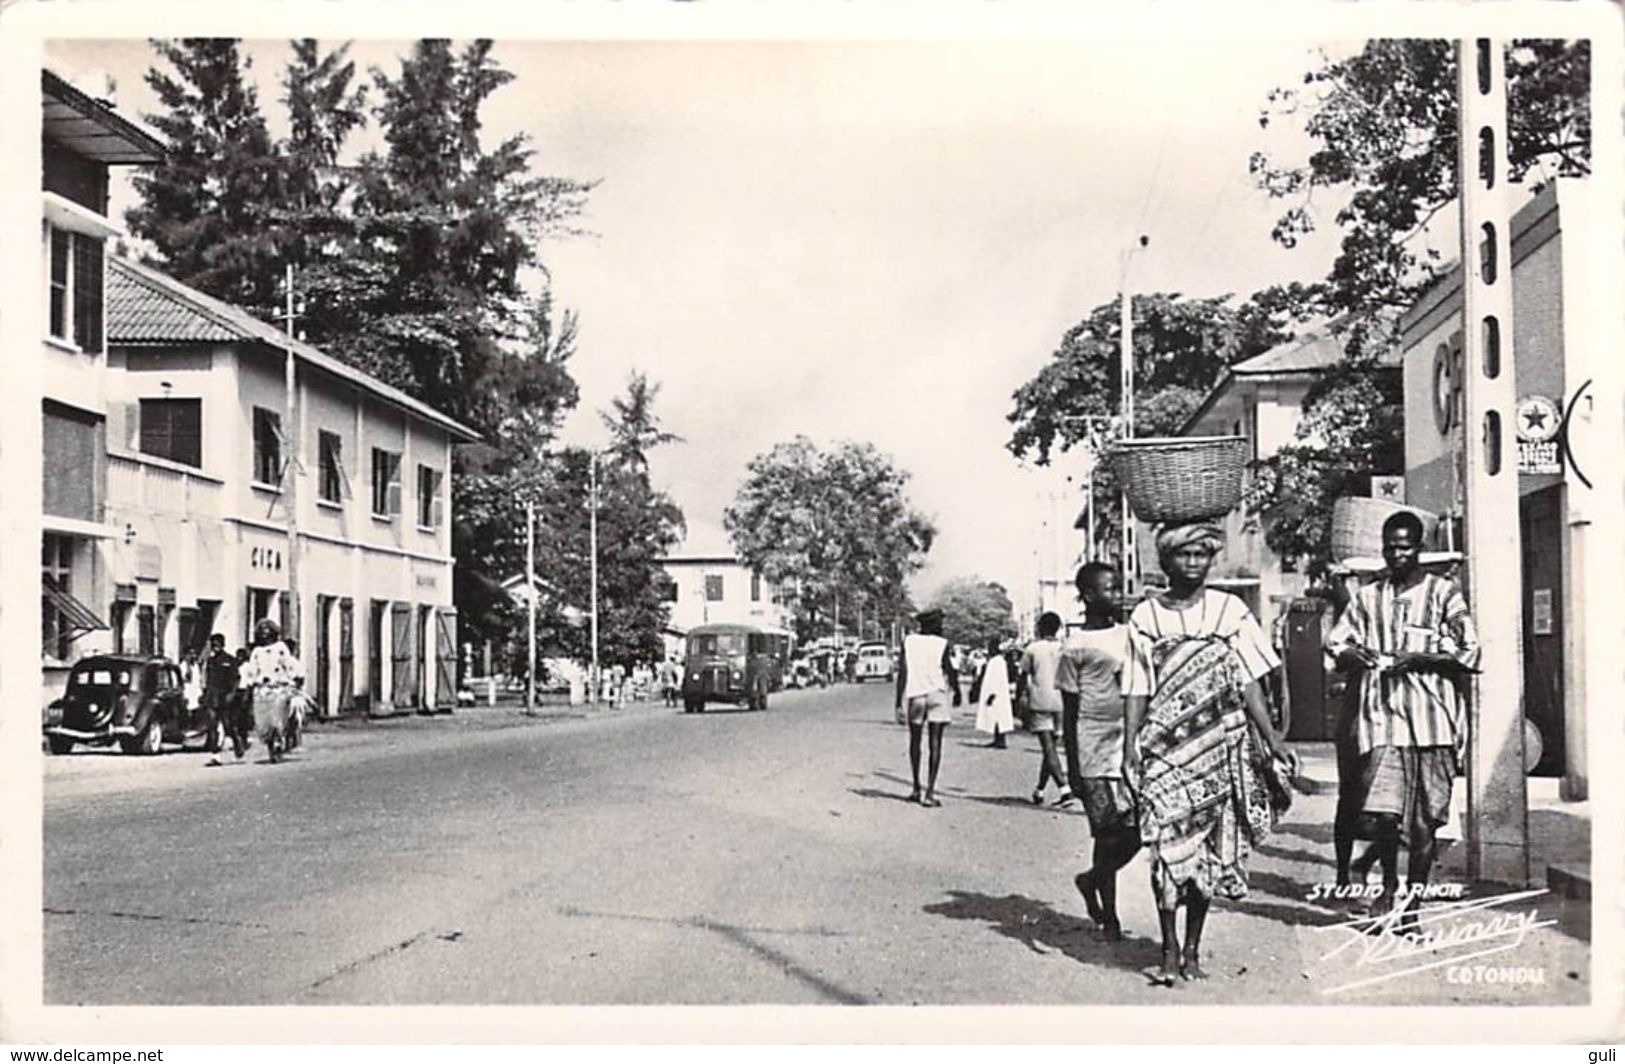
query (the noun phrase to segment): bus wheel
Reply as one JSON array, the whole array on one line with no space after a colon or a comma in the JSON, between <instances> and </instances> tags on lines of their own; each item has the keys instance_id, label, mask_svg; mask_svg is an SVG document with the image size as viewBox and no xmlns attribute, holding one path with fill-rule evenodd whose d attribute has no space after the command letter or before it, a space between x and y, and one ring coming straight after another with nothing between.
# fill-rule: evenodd
<instances>
[{"instance_id":1,"label":"bus wheel","mask_svg":"<svg viewBox=\"0 0 1625 1064\"><path fill-rule=\"evenodd\" d=\"M684 703L684 711L687 713L697 713L703 711L703 702L693 698L685 698Z\"/></svg>"}]
</instances>

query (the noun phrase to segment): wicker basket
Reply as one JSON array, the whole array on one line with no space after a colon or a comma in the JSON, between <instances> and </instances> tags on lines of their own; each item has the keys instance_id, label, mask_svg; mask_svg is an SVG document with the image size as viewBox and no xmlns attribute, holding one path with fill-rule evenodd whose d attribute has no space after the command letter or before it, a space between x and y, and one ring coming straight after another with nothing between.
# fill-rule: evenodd
<instances>
[{"instance_id":1,"label":"wicker basket","mask_svg":"<svg viewBox=\"0 0 1625 1064\"><path fill-rule=\"evenodd\" d=\"M1241 499L1243 475L1250 456L1248 438L1240 436L1149 438L1120 441L1112 452L1111 461L1137 519L1154 523L1181 523L1218 517L1234 509Z\"/></svg>"},{"instance_id":2,"label":"wicker basket","mask_svg":"<svg viewBox=\"0 0 1625 1064\"><path fill-rule=\"evenodd\" d=\"M1379 558L1382 553L1382 526L1393 514L1408 511L1419 517L1423 525L1423 547L1432 541L1438 522L1437 516L1427 511L1379 499L1357 496L1337 498L1333 508L1330 542L1331 556L1337 561L1353 558Z\"/></svg>"}]
</instances>

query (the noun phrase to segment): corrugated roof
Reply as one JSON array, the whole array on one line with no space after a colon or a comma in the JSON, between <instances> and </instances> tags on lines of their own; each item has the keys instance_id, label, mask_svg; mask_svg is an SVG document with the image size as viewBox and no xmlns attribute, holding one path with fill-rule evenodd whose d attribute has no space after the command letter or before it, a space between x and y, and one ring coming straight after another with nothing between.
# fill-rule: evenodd
<instances>
[{"instance_id":1,"label":"corrugated roof","mask_svg":"<svg viewBox=\"0 0 1625 1064\"><path fill-rule=\"evenodd\" d=\"M121 256L108 256L105 327L110 345L165 345L195 343L253 341L279 350L291 349L300 360L358 386L389 403L447 430L453 436L469 442L481 438L474 430L392 386L334 358L231 305Z\"/></svg>"},{"instance_id":2,"label":"corrugated roof","mask_svg":"<svg viewBox=\"0 0 1625 1064\"><path fill-rule=\"evenodd\" d=\"M1316 373L1329 369L1343 357L1343 342L1327 325L1293 338L1261 354L1231 366L1229 372L1237 376L1254 376L1267 374ZM1398 366L1401 360L1396 346L1382 353L1378 365Z\"/></svg>"}]
</instances>

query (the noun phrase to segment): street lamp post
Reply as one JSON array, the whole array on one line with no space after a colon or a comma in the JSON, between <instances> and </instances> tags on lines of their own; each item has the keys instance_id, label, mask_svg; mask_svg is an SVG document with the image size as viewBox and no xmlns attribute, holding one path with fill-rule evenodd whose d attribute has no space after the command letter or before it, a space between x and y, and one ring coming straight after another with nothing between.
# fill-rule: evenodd
<instances>
[{"instance_id":1,"label":"street lamp post","mask_svg":"<svg viewBox=\"0 0 1625 1064\"><path fill-rule=\"evenodd\" d=\"M599 453L595 451L591 454L589 468L589 543L590 565L590 630L591 652L590 681L593 701L596 706L599 696L599 606L598 583L598 516L599 500L598 467Z\"/></svg>"},{"instance_id":2,"label":"street lamp post","mask_svg":"<svg viewBox=\"0 0 1625 1064\"><path fill-rule=\"evenodd\" d=\"M1129 264L1134 253L1148 246L1149 238L1142 234L1135 245L1124 250L1120 257L1120 328L1121 340L1120 369L1122 432L1124 440L1133 439L1135 370L1134 361L1132 295L1129 285ZM1126 491L1123 491L1121 505L1121 549L1122 593L1130 598L1137 593L1138 572L1132 516Z\"/></svg>"}]
</instances>

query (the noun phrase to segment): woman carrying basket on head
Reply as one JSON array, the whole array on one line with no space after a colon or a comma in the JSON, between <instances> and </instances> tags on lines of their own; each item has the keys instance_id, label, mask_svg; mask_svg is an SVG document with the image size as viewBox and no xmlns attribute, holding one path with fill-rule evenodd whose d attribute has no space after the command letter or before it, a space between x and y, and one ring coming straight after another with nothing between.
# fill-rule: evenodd
<instances>
[{"instance_id":1,"label":"woman carrying basket on head","mask_svg":"<svg viewBox=\"0 0 1625 1064\"><path fill-rule=\"evenodd\" d=\"M291 702L304 678L304 667L281 638L278 625L270 619L263 619L255 627L255 647L239 673L239 684L251 696L254 728L267 750L272 763L279 761L289 742Z\"/></svg>"},{"instance_id":2,"label":"woman carrying basket on head","mask_svg":"<svg viewBox=\"0 0 1625 1064\"><path fill-rule=\"evenodd\" d=\"M1272 828L1272 802L1258 760L1264 752L1287 761L1290 757L1274 729L1258 682L1280 664L1257 620L1238 597L1204 586L1213 560L1223 541L1221 530L1208 522L1164 526L1156 536L1157 553L1170 585L1165 593L1148 596L1131 612L1123 684L1125 724L1124 774L1135 790L1141 839L1149 853L1162 938L1162 962L1153 979L1163 985L1206 977L1200 965L1200 942L1212 897L1244 898L1250 849ZM1177 929L1178 908L1187 909L1183 949Z\"/></svg>"}]
</instances>

